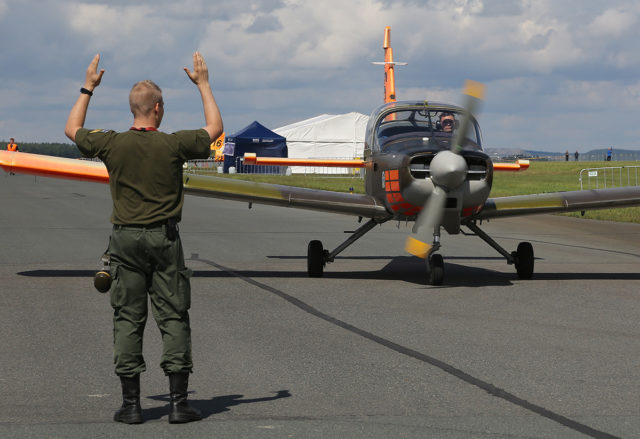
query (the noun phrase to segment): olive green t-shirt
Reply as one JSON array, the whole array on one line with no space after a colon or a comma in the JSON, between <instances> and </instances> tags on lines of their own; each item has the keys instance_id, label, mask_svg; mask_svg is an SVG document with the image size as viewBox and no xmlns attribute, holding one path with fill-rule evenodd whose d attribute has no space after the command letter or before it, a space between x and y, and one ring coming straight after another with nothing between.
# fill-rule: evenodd
<instances>
[{"instance_id":1,"label":"olive green t-shirt","mask_svg":"<svg viewBox=\"0 0 640 439\"><path fill-rule=\"evenodd\" d=\"M113 205L111 220L112 224L148 224L171 218L180 220L184 197L182 175L184 161L192 159L205 159L209 157L211 140L205 129L182 131L170 134L157 131L140 131L132 130L120 133L109 130L89 130L81 127L76 134L76 144L84 157L99 157L105 164L109 174L109 182Z\"/></svg>"}]
</instances>

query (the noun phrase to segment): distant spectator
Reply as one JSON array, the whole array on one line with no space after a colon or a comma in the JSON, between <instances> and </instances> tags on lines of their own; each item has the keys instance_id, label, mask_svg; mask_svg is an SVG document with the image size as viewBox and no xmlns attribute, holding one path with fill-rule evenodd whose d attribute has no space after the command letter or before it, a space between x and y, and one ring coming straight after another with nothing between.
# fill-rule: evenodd
<instances>
[{"instance_id":1,"label":"distant spectator","mask_svg":"<svg viewBox=\"0 0 640 439\"><path fill-rule=\"evenodd\" d=\"M576 149L575 155L574 153L575 161L577 161L579 160L579 153Z\"/></svg>"},{"instance_id":2,"label":"distant spectator","mask_svg":"<svg viewBox=\"0 0 640 439\"><path fill-rule=\"evenodd\" d=\"M7 150L10 151L18 151L18 146L15 142L15 140L14 138L10 138L10 140L8 144L7 145Z\"/></svg>"},{"instance_id":3,"label":"distant spectator","mask_svg":"<svg viewBox=\"0 0 640 439\"><path fill-rule=\"evenodd\" d=\"M569 159L569 154L568 150L566 150L565 155L565 161L568 161Z\"/></svg>"},{"instance_id":4,"label":"distant spectator","mask_svg":"<svg viewBox=\"0 0 640 439\"><path fill-rule=\"evenodd\" d=\"M611 147L607 150L607 154L606 161L611 161L612 157L612 147Z\"/></svg>"}]
</instances>

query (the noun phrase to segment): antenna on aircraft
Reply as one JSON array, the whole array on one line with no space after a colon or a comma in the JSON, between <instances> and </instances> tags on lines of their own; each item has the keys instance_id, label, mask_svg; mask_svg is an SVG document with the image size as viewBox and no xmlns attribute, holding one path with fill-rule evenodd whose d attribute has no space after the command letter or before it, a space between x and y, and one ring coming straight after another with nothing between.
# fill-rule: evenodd
<instances>
[{"instance_id":1,"label":"antenna on aircraft","mask_svg":"<svg viewBox=\"0 0 640 439\"><path fill-rule=\"evenodd\" d=\"M385 66L384 95L384 102L387 103L396 101L394 69L395 65L406 65L409 63L403 62L397 62L393 61L393 51L390 45L390 28L388 25L385 29L383 48L385 52L385 62L372 62L372 64Z\"/></svg>"}]
</instances>

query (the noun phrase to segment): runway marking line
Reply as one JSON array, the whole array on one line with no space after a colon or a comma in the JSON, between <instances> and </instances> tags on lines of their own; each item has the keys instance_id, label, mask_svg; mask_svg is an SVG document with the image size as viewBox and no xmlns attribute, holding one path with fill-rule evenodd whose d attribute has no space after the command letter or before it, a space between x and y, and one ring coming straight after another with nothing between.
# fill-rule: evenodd
<instances>
[{"instance_id":1,"label":"runway marking line","mask_svg":"<svg viewBox=\"0 0 640 439\"><path fill-rule=\"evenodd\" d=\"M221 265L213 261L200 258L198 254L192 254L190 260L204 263L227 273L263 290L271 293L283 299L301 310L325 321L399 353L431 365L465 382L481 389L493 396L501 399L562 425L575 431L597 439L621 439L620 437L598 430L530 402L467 373L445 362L428 355L398 344L352 325L322 312L302 301L284 292L245 276L230 268Z\"/></svg>"}]
</instances>

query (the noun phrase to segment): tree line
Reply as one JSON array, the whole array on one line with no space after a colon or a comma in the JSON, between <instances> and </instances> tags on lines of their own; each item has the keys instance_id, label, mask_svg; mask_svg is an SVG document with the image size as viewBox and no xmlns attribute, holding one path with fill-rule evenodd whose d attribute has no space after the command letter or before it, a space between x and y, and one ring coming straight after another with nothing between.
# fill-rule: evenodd
<instances>
[{"instance_id":1,"label":"tree line","mask_svg":"<svg viewBox=\"0 0 640 439\"><path fill-rule=\"evenodd\" d=\"M17 142L19 151L22 152L46 155L70 158L80 158L81 154L75 145L66 143L25 143ZM1 142L1 145L7 145L8 140Z\"/></svg>"}]
</instances>

